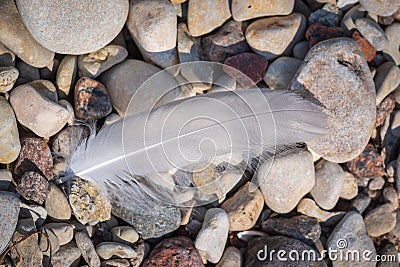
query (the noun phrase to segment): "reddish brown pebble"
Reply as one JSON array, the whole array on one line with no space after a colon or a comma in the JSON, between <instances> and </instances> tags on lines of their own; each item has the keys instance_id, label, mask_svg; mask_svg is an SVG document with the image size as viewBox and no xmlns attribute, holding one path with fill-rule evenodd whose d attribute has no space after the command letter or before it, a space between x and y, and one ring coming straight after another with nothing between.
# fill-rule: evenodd
<instances>
[{"instance_id":1,"label":"reddish brown pebble","mask_svg":"<svg viewBox=\"0 0 400 267\"><path fill-rule=\"evenodd\" d=\"M38 172L42 174L48 180L52 179L52 175L53 161L50 149L47 143L42 138L36 137L31 137L27 138L23 138L21 144L21 149L20 154L15 165L14 172L20 178L25 172L32 171Z\"/></svg>"},{"instance_id":2,"label":"reddish brown pebble","mask_svg":"<svg viewBox=\"0 0 400 267\"><path fill-rule=\"evenodd\" d=\"M381 156L378 153L375 148L372 144L368 144L362 153L351 161L347 162L347 166L352 173L356 176L365 178L370 177L380 177L384 175L383 160Z\"/></svg>"},{"instance_id":3,"label":"reddish brown pebble","mask_svg":"<svg viewBox=\"0 0 400 267\"><path fill-rule=\"evenodd\" d=\"M383 125L384 122L387 116L394 110L396 102L395 101L395 97L391 95L390 95L387 97L378 105L376 115L376 120L375 127L379 127L379 126Z\"/></svg>"},{"instance_id":4,"label":"reddish brown pebble","mask_svg":"<svg viewBox=\"0 0 400 267\"><path fill-rule=\"evenodd\" d=\"M32 200L40 204L43 204L46 198L50 191L50 187L48 182L45 177L43 177L40 173L32 171L28 171L30 172L25 172L19 181L16 189L24 198L28 200Z\"/></svg>"},{"instance_id":5,"label":"reddish brown pebble","mask_svg":"<svg viewBox=\"0 0 400 267\"><path fill-rule=\"evenodd\" d=\"M239 73L231 68L224 66L224 71L228 74L234 78L245 88L249 88L254 87L257 83L261 81L265 75L268 64L266 58L260 55L251 53L243 53L227 58L224 63L224 64L233 68L240 71Z\"/></svg>"},{"instance_id":6,"label":"reddish brown pebble","mask_svg":"<svg viewBox=\"0 0 400 267\"><path fill-rule=\"evenodd\" d=\"M158 244L155 247L151 252L148 258L142 266L145 267L174 267L183 266L200 267L204 266L200 255L198 251L194 246L192 241L188 238L183 236L179 236L177 237L169 238L162 241Z\"/></svg>"},{"instance_id":7,"label":"reddish brown pebble","mask_svg":"<svg viewBox=\"0 0 400 267\"><path fill-rule=\"evenodd\" d=\"M367 62L368 62L372 61L375 57L376 53L376 49L368 42L368 40L361 36L361 34L357 31L355 31L352 36L352 37L358 44Z\"/></svg>"},{"instance_id":8,"label":"reddish brown pebble","mask_svg":"<svg viewBox=\"0 0 400 267\"><path fill-rule=\"evenodd\" d=\"M307 30L305 34L306 38L309 42L311 47L320 42L324 40L340 37L344 37L345 35L343 29L339 27L328 27L318 23L314 24L312 24Z\"/></svg>"},{"instance_id":9,"label":"reddish brown pebble","mask_svg":"<svg viewBox=\"0 0 400 267\"><path fill-rule=\"evenodd\" d=\"M106 89L102 84L97 81L86 77L82 77L84 78L79 79L75 86L74 96L75 96L74 103L75 101L75 113L78 118L85 119L96 119L104 117L111 113L112 107L108 93Z\"/></svg>"}]
</instances>

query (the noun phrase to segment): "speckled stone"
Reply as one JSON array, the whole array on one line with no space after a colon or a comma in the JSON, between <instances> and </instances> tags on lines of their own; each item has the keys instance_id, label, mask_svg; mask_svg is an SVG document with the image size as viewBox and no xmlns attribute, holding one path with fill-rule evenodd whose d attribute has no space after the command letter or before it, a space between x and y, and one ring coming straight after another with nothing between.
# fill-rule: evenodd
<instances>
[{"instance_id":1,"label":"speckled stone","mask_svg":"<svg viewBox=\"0 0 400 267\"><path fill-rule=\"evenodd\" d=\"M346 36L342 28L338 27L331 27L325 26L321 24L313 24L311 25L310 25L305 34L306 39L309 41L309 46L312 47L318 43L322 41L334 38Z\"/></svg>"},{"instance_id":2,"label":"speckled stone","mask_svg":"<svg viewBox=\"0 0 400 267\"><path fill-rule=\"evenodd\" d=\"M8 102L4 97L0 96L0 125L2 125L0 132L0 163L7 164L12 162L18 157L21 147L17 125L13 109Z\"/></svg>"},{"instance_id":3,"label":"speckled stone","mask_svg":"<svg viewBox=\"0 0 400 267\"><path fill-rule=\"evenodd\" d=\"M17 0L16 3L22 19L28 30L37 41L45 47L50 50L60 54L83 54L95 51L103 47L114 39L123 27L128 14L129 6L128 0L121 0L113 1L105 0L99 1L87 0L76 2L68 2L60 0L52 1L54 0L32 1L28 2L20 0ZM88 12L94 12L99 15L88 15Z\"/></svg>"},{"instance_id":4,"label":"speckled stone","mask_svg":"<svg viewBox=\"0 0 400 267\"><path fill-rule=\"evenodd\" d=\"M356 31L353 32L352 37L358 44L361 50L361 51L365 58L367 62L372 62L376 55L376 50L373 45L356 30Z\"/></svg>"},{"instance_id":5,"label":"speckled stone","mask_svg":"<svg viewBox=\"0 0 400 267\"><path fill-rule=\"evenodd\" d=\"M14 84L18 78L19 74L19 73L18 69L15 68L11 66L12 67L1 67L1 64L0 67L0 93L4 93L9 91L13 88Z\"/></svg>"},{"instance_id":6,"label":"speckled stone","mask_svg":"<svg viewBox=\"0 0 400 267\"><path fill-rule=\"evenodd\" d=\"M0 191L0 212L2 220L0 222L0 251L4 251L7 247L17 225L19 210L20 212L20 207L19 202L17 196L13 193Z\"/></svg>"},{"instance_id":7,"label":"speckled stone","mask_svg":"<svg viewBox=\"0 0 400 267\"><path fill-rule=\"evenodd\" d=\"M264 18L260 19L253 22L247 27L245 35L248 43L255 52L266 57L268 60L273 59L281 55L287 55L291 52L293 45L299 41L303 36L306 26L306 19L302 14L294 13L288 16Z\"/></svg>"},{"instance_id":8,"label":"speckled stone","mask_svg":"<svg viewBox=\"0 0 400 267\"><path fill-rule=\"evenodd\" d=\"M232 13L233 18L237 21L243 21L260 17L282 15L289 15L293 10L295 4L294 0L281 1L277 0L233 0L231 5Z\"/></svg>"},{"instance_id":9,"label":"speckled stone","mask_svg":"<svg viewBox=\"0 0 400 267\"><path fill-rule=\"evenodd\" d=\"M369 178L380 177L384 175L384 167L383 169L384 164L383 159L376 149L372 144L368 144L360 154L352 160L346 164L350 171L357 177Z\"/></svg>"},{"instance_id":10,"label":"speckled stone","mask_svg":"<svg viewBox=\"0 0 400 267\"><path fill-rule=\"evenodd\" d=\"M321 104L329 110L328 126L328 133L324 136L308 142L308 146L319 155L331 162L341 163L352 159L361 153L366 145L374 127L376 110L375 100L376 96L375 88L369 68L356 42L347 38L336 38L322 42L311 48L306 57L304 62L296 76L291 82L290 89L317 104Z\"/></svg>"},{"instance_id":11,"label":"speckled stone","mask_svg":"<svg viewBox=\"0 0 400 267\"><path fill-rule=\"evenodd\" d=\"M32 200L42 205L50 191L49 183L45 177L41 174L37 172L31 171L27 171L29 172L25 172L19 180L16 189L24 198L28 200Z\"/></svg>"},{"instance_id":12,"label":"speckled stone","mask_svg":"<svg viewBox=\"0 0 400 267\"><path fill-rule=\"evenodd\" d=\"M381 28L378 23L377 24L374 20L367 18L358 18L355 22L355 27L356 25L358 31L374 46L377 51L382 51L387 45L389 41L386 36L384 32Z\"/></svg>"},{"instance_id":13,"label":"speckled stone","mask_svg":"<svg viewBox=\"0 0 400 267\"><path fill-rule=\"evenodd\" d=\"M389 16L395 13L400 7L400 1L398 0L359 0L361 6L365 8L368 12L381 16Z\"/></svg>"},{"instance_id":14,"label":"speckled stone","mask_svg":"<svg viewBox=\"0 0 400 267\"><path fill-rule=\"evenodd\" d=\"M192 36L200 36L208 33L220 26L227 20L231 17L230 9L228 0L216 0L212 1L194 0L190 0L188 6L188 16L187 21L189 30Z\"/></svg>"},{"instance_id":15,"label":"speckled stone","mask_svg":"<svg viewBox=\"0 0 400 267\"><path fill-rule=\"evenodd\" d=\"M344 181L342 189L340 194L340 198L350 200L356 197L358 193L358 189L357 180L354 176L354 175L349 172L345 171L347 172L344 172Z\"/></svg>"},{"instance_id":16,"label":"speckled stone","mask_svg":"<svg viewBox=\"0 0 400 267\"><path fill-rule=\"evenodd\" d=\"M13 0L5 0L1 2L0 17L0 28L2 29L0 32L0 42L6 46L25 62L35 67L41 68L50 64L54 57L54 52L49 51L38 43L27 30L22 20L15 4Z\"/></svg>"}]
</instances>

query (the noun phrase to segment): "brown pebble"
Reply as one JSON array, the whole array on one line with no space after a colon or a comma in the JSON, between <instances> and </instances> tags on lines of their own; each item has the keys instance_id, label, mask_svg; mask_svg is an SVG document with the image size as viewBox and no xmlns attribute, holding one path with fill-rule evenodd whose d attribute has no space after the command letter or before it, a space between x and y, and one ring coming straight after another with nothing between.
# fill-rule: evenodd
<instances>
[{"instance_id":1,"label":"brown pebble","mask_svg":"<svg viewBox=\"0 0 400 267\"><path fill-rule=\"evenodd\" d=\"M372 144L368 144L362 153L351 161L347 162L347 166L354 175L358 177L380 177L384 175L383 160Z\"/></svg>"},{"instance_id":2,"label":"brown pebble","mask_svg":"<svg viewBox=\"0 0 400 267\"><path fill-rule=\"evenodd\" d=\"M357 31L355 31L352 35L352 37L358 44L367 62L371 62L375 57L376 53L376 50L373 45L369 43L369 42L366 38L362 37L360 33Z\"/></svg>"},{"instance_id":3,"label":"brown pebble","mask_svg":"<svg viewBox=\"0 0 400 267\"><path fill-rule=\"evenodd\" d=\"M314 24L312 24L307 30L305 34L306 39L309 41L311 47L324 40L340 37L344 37L346 35L345 34L342 28L338 27L328 27L318 23Z\"/></svg>"},{"instance_id":4,"label":"brown pebble","mask_svg":"<svg viewBox=\"0 0 400 267\"><path fill-rule=\"evenodd\" d=\"M396 102L395 101L395 97L391 95L390 95L384 99L378 106L377 108L376 119L375 127L379 127L380 126L384 123L387 116L394 110Z\"/></svg>"},{"instance_id":5,"label":"brown pebble","mask_svg":"<svg viewBox=\"0 0 400 267\"><path fill-rule=\"evenodd\" d=\"M32 200L40 204L43 204L46 198L50 191L50 187L48 182L45 177L43 177L40 173L32 171L28 171L30 172L25 172L19 181L16 189L24 198L28 200Z\"/></svg>"},{"instance_id":6,"label":"brown pebble","mask_svg":"<svg viewBox=\"0 0 400 267\"><path fill-rule=\"evenodd\" d=\"M42 138L36 137L30 137L26 138L23 138L21 142L21 149L20 154L15 165L14 172L20 178L25 172L32 171L39 172L48 180L52 180L52 173L53 161L50 149L47 143Z\"/></svg>"}]
</instances>

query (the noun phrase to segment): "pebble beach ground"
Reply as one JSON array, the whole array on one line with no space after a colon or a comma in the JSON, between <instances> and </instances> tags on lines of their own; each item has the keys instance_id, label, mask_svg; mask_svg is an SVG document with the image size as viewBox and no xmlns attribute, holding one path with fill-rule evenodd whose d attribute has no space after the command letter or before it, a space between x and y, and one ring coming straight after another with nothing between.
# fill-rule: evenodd
<instances>
[{"instance_id":1,"label":"pebble beach ground","mask_svg":"<svg viewBox=\"0 0 400 267\"><path fill-rule=\"evenodd\" d=\"M211 266L226 267L255 266L369 266L390 267L399 266L400 234L400 49L400 0L108 0L63 1L59 0L0 0L0 238L1 266L107 267L152 266ZM291 91L325 108L329 113L327 134L276 158L272 166L261 165L255 174L266 181L252 193L248 189L251 174L247 171L226 195L220 195L218 200L203 206L180 208L153 200L145 193L139 194L130 206L120 205L89 181L76 177L62 184L58 178L67 168L72 155L81 141L90 134L84 123L97 120L99 128L124 116L132 96L147 79L160 71L176 64L208 60L224 64L241 71L261 88ZM224 89L206 83L197 83L177 88L171 101ZM222 173L219 166L212 165L189 176L194 186L204 185ZM250 87L232 74L224 83L231 90ZM137 112L147 109L157 96L143 94L143 99L134 107ZM183 68L169 75L178 81L190 80L193 73ZM229 182L238 174L228 167L222 175ZM301 257L303 253L314 254L319 260ZM346 258L356 252L360 258Z\"/></svg>"}]
</instances>

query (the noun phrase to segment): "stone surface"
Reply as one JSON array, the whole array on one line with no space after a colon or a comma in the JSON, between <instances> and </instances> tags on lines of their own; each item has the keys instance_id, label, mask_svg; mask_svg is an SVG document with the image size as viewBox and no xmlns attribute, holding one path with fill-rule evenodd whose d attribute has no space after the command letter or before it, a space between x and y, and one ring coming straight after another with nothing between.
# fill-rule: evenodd
<instances>
[{"instance_id":1,"label":"stone surface","mask_svg":"<svg viewBox=\"0 0 400 267\"><path fill-rule=\"evenodd\" d=\"M340 198L350 200L356 197L358 193L358 189L357 180L351 173L346 171L345 173L344 171L344 181L342 189L340 194Z\"/></svg>"},{"instance_id":2,"label":"stone surface","mask_svg":"<svg viewBox=\"0 0 400 267\"><path fill-rule=\"evenodd\" d=\"M183 22L178 24L177 35L177 49L180 63L192 62L201 60L202 55L201 38L198 38L191 36L186 23ZM181 72L182 75L182 69Z\"/></svg>"},{"instance_id":3,"label":"stone surface","mask_svg":"<svg viewBox=\"0 0 400 267\"><path fill-rule=\"evenodd\" d=\"M0 42L0 66L5 67L11 67L15 66L15 54L10 50L6 47Z\"/></svg>"},{"instance_id":4,"label":"stone surface","mask_svg":"<svg viewBox=\"0 0 400 267\"><path fill-rule=\"evenodd\" d=\"M203 52L210 61L222 63L224 62L226 58L242 53L249 52L250 48L246 41L244 34L244 23L233 20L230 20L220 28L213 33L203 37L201 41L203 50Z\"/></svg>"},{"instance_id":5,"label":"stone surface","mask_svg":"<svg viewBox=\"0 0 400 267\"><path fill-rule=\"evenodd\" d=\"M395 188L390 186L388 186L383 189L383 194L384 198L387 202L391 203L394 209L397 209L399 205L399 196Z\"/></svg>"},{"instance_id":6,"label":"stone surface","mask_svg":"<svg viewBox=\"0 0 400 267\"><path fill-rule=\"evenodd\" d=\"M384 163L382 158L375 148L372 144L368 144L365 148L361 153L361 154L356 157L352 160L346 164L350 171L357 177L370 178L379 177L384 175Z\"/></svg>"},{"instance_id":7,"label":"stone surface","mask_svg":"<svg viewBox=\"0 0 400 267\"><path fill-rule=\"evenodd\" d=\"M334 250L339 250L345 253L349 253L349 251L362 251L364 252L368 250L370 252L368 256L372 259L376 256L376 252L373 241L371 239L367 234L366 231L362 216L357 212L350 212L338 223L329 237L327 241L327 247L328 247ZM360 261L352 262L352 266L357 267L367 267L371 266L372 267L376 265L376 263L372 261L363 260L361 256ZM337 259L339 260L334 262L333 266L337 267L341 267L348 266L349 262L344 259Z\"/></svg>"},{"instance_id":8,"label":"stone surface","mask_svg":"<svg viewBox=\"0 0 400 267\"><path fill-rule=\"evenodd\" d=\"M377 94L376 99L376 103L378 104L382 102L384 98L396 89L400 83L400 68L392 62L385 62L377 68L374 78L375 85Z\"/></svg>"},{"instance_id":9,"label":"stone surface","mask_svg":"<svg viewBox=\"0 0 400 267\"><path fill-rule=\"evenodd\" d=\"M320 161L315 167L315 184L313 188L310 193L313 197L316 203L322 208L326 210L330 210L334 208L339 198L344 182L344 172L339 164L326 161Z\"/></svg>"},{"instance_id":10,"label":"stone surface","mask_svg":"<svg viewBox=\"0 0 400 267\"><path fill-rule=\"evenodd\" d=\"M4 169L0 169L0 191L8 191L9 187L11 183L12 178L13 180L12 173L8 170Z\"/></svg>"},{"instance_id":11,"label":"stone surface","mask_svg":"<svg viewBox=\"0 0 400 267\"><path fill-rule=\"evenodd\" d=\"M99 256L103 259L109 259L114 256L117 256L121 258L132 258L136 257L137 254L135 250L129 246L113 242L102 242L96 246L96 251Z\"/></svg>"},{"instance_id":12,"label":"stone surface","mask_svg":"<svg viewBox=\"0 0 400 267\"><path fill-rule=\"evenodd\" d=\"M229 228L229 220L228 216L224 210L219 208L210 208L205 215L202 227L196 238L195 246L206 259L212 263L217 263L221 258L223 254L225 245L227 240Z\"/></svg>"},{"instance_id":13,"label":"stone surface","mask_svg":"<svg viewBox=\"0 0 400 267\"><path fill-rule=\"evenodd\" d=\"M84 78L79 79L75 86L74 95L75 113L78 118L86 120L91 119L97 119L105 117L112 112L112 107L108 93L106 89L102 84L97 81L86 77L82 77Z\"/></svg>"},{"instance_id":14,"label":"stone surface","mask_svg":"<svg viewBox=\"0 0 400 267\"><path fill-rule=\"evenodd\" d=\"M361 6L365 8L368 12L381 16L389 16L395 13L400 7L400 1L398 0L359 0Z\"/></svg>"},{"instance_id":15,"label":"stone surface","mask_svg":"<svg viewBox=\"0 0 400 267\"><path fill-rule=\"evenodd\" d=\"M16 86L30 82L40 79L40 74L39 69L32 66L22 61L18 61L20 62L17 62L16 67L17 68L19 72L19 76L15 84L15 86Z\"/></svg>"},{"instance_id":16,"label":"stone surface","mask_svg":"<svg viewBox=\"0 0 400 267\"><path fill-rule=\"evenodd\" d=\"M262 222L262 228L265 232L276 235L282 235L286 236L306 242L311 240L313 242L317 241L320 237L321 233L321 228L317 219L303 215L299 215L291 218L270 218Z\"/></svg>"},{"instance_id":17,"label":"stone surface","mask_svg":"<svg viewBox=\"0 0 400 267\"><path fill-rule=\"evenodd\" d=\"M23 218L24 219L28 218L32 218L35 223L36 226L39 227L43 224L47 217L47 212L45 208L41 206L37 205L28 205L20 201L20 211L19 218Z\"/></svg>"},{"instance_id":18,"label":"stone surface","mask_svg":"<svg viewBox=\"0 0 400 267\"><path fill-rule=\"evenodd\" d=\"M297 43L296 44L293 48L293 57L297 59L302 60L304 59L306 55L309 50L309 42L305 40Z\"/></svg>"},{"instance_id":19,"label":"stone surface","mask_svg":"<svg viewBox=\"0 0 400 267\"><path fill-rule=\"evenodd\" d=\"M116 226L110 230L113 236L113 241L116 242L124 244L129 245L138 241L139 237L139 235L136 230L132 227L128 226Z\"/></svg>"},{"instance_id":20,"label":"stone surface","mask_svg":"<svg viewBox=\"0 0 400 267\"><path fill-rule=\"evenodd\" d=\"M26 29L15 4L13 0L6 0L2 2L2 7L0 10L0 27L2 30L0 33L0 42L12 51L27 64L40 68L49 65L52 61L54 57L54 52L49 51L38 43Z\"/></svg>"},{"instance_id":21,"label":"stone surface","mask_svg":"<svg viewBox=\"0 0 400 267\"><path fill-rule=\"evenodd\" d=\"M176 237L168 238L163 240L155 246L145 261L142 266L145 267L166 266L185 266L202 267L204 266L200 255L198 251L194 246L192 241L188 238L183 236L178 236Z\"/></svg>"},{"instance_id":22,"label":"stone surface","mask_svg":"<svg viewBox=\"0 0 400 267\"><path fill-rule=\"evenodd\" d=\"M67 109L45 98L41 95L30 85L21 85L13 90L10 96L10 102L15 112L17 118L20 123L31 130L40 137L45 137L47 138L55 134L62 129L65 124L67 123L69 116Z\"/></svg>"},{"instance_id":23,"label":"stone surface","mask_svg":"<svg viewBox=\"0 0 400 267\"><path fill-rule=\"evenodd\" d=\"M224 71L234 78L240 84L245 88L249 88L253 87L262 80L265 74L268 65L268 61L264 57L257 54L249 53L243 53L227 58L224 62Z\"/></svg>"},{"instance_id":24,"label":"stone surface","mask_svg":"<svg viewBox=\"0 0 400 267\"><path fill-rule=\"evenodd\" d=\"M169 0L149 0L143 1L135 0L130 2L130 7L127 22L127 26L132 36L140 45L143 49L149 52L159 52L171 50L176 47L177 31L177 17L175 13L175 9Z\"/></svg>"},{"instance_id":25,"label":"stone surface","mask_svg":"<svg viewBox=\"0 0 400 267\"><path fill-rule=\"evenodd\" d=\"M82 232L76 232L75 237L76 244L80 251L85 262L91 267L100 267L100 259L96 252L95 248L90 238L86 233Z\"/></svg>"},{"instance_id":26,"label":"stone surface","mask_svg":"<svg viewBox=\"0 0 400 267\"><path fill-rule=\"evenodd\" d=\"M307 30L305 34L306 39L309 41L309 46L312 47L318 43L322 41L334 38L346 36L342 28L336 27L331 27L325 26L321 24L312 24Z\"/></svg>"},{"instance_id":27,"label":"stone surface","mask_svg":"<svg viewBox=\"0 0 400 267\"><path fill-rule=\"evenodd\" d=\"M44 97L52 101L57 103L58 101L57 89L56 88L53 83L47 80L40 80L40 79L27 83L31 86L39 93Z\"/></svg>"},{"instance_id":28,"label":"stone surface","mask_svg":"<svg viewBox=\"0 0 400 267\"><path fill-rule=\"evenodd\" d=\"M57 236L50 230L45 228L41 229L41 233L39 236L39 246L44 256L50 256L50 249L53 256L59 250L60 246Z\"/></svg>"},{"instance_id":29,"label":"stone surface","mask_svg":"<svg viewBox=\"0 0 400 267\"><path fill-rule=\"evenodd\" d=\"M0 251L4 251L7 247L17 225L18 220L18 216L20 209L20 207L17 196L13 193L0 191L0 212L1 216L0 225Z\"/></svg>"},{"instance_id":30,"label":"stone surface","mask_svg":"<svg viewBox=\"0 0 400 267\"><path fill-rule=\"evenodd\" d=\"M280 90L286 90L291 81L295 75L302 62L302 61L296 58L286 57L280 57L273 62L273 63L269 65L268 69L264 77L264 81L271 89Z\"/></svg>"},{"instance_id":31,"label":"stone surface","mask_svg":"<svg viewBox=\"0 0 400 267\"><path fill-rule=\"evenodd\" d=\"M77 63L78 61L78 56L72 55L65 55L61 61L57 71L56 78L56 82L58 89L59 95L61 99L64 99L68 97L73 86L76 80L78 67Z\"/></svg>"},{"instance_id":32,"label":"stone surface","mask_svg":"<svg viewBox=\"0 0 400 267\"><path fill-rule=\"evenodd\" d=\"M265 18L256 20L247 27L245 35L248 43L255 52L265 57L269 60L281 55L287 55L291 52L292 48L302 37L306 28L306 19L302 14L294 13L288 16Z\"/></svg>"},{"instance_id":33,"label":"stone surface","mask_svg":"<svg viewBox=\"0 0 400 267\"><path fill-rule=\"evenodd\" d=\"M372 44L368 42L368 41L366 38L362 37L360 33L356 30L352 35L352 38L356 41L360 48L362 53L364 56L367 62L369 62L373 61L376 55L376 50Z\"/></svg>"},{"instance_id":34,"label":"stone surface","mask_svg":"<svg viewBox=\"0 0 400 267\"><path fill-rule=\"evenodd\" d=\"M45 207L47 211L49 216L57 220L69 220L71 216L71 208L70 208L68 200L62 190L57 187L56 185L52 184L50 184L50 192L47 197L45 203Z\"/></svg>"},{"instance_id":35,"label":"stone surface","mask_svg":"<svg viewBox=\"0 0 400 267\"><path fill-rule=\"evenodd\" d=\"M225 210L228 215L229 219L229 231L241 231L248 230L254 226L260 215L264 205L264 199L262 193L257 189L250 193L249 188L250 183L247 183L239 189L234 195L222 203L221 208Z\"/></svg>"},{"instance_id":36,"label":"stone surface","mask_svg":"<svg viewBox=\"0 0 400 267\"><path fill-rule=\"evenodd\" d=\"M26 171L18 181L16 189L24 198L28 200L32 200L42 205L50 191L49 183L45 177L40 173L32 171Z\"/></svg>"},{"instance_id":37,"label":"stone surface","mask_svg":"<svg viewBox=\"0 0 400 267\"><path fill-rule=\"evenodd\" d=\"M243 258L241 253L239 249L233 246L230 246L226 248L223 255L221 259L216 266L217 267L241 267L243 263Z\"/></svg>"},{"instance_id":38,"label":"stone surface","mask_svg":"<svg viewBox=\"0 0 400 267\"><path fill-rule=\"evenodd\" d=\"M18 157L21 147L17 125L16 119L12 108L8 102L4 97L0 96L0 124L2 126L0 130L0 163L7 164L12 162Z\"/></svg>"},{"instance_id":39,"label":"stone surface","mask_svg":"<svg viewBox=\"0 0 400 267\"><path fill-rule=\"evenodd\" d=\"M387 45L389 41L386 36L384 32L381 28L378 23L377 24L374 20L367 18L359 18L355 21L355 25L358 31L374 46L377 51L382 51Z\"/></svg>"},{"instance_id":40,"label":"stone surface","mask_svg":"<svg viewBox=\"0 0 400 267\"><path fill-rule=\"evenodd\" d=\"M384 54L387 59L394 62L396 65L400 65L400 52L398 48L400 44L400 37L398 33L400 30L400 22L396 22L385 28L385 33L389 41L388 45L383 49Z\"/></svg>"},{"instance_id":41,"label":"stone surface","mask_svg":"<svg viewBox=\"0 0 400 267\"><path fill-rule=\"evenodd\" d=\"M366 194L364 193L360 193L356 198L352 200L351 205L361 214L363 214L371 202L371 198Z\"/></svg>"},{"instance_id":42,"label":"stone surface","mask_svg":"<svg viewBox=\"0 0 400 267\"><path fill-rule=\"evenodd\" d=\"M107 260L102 262L101 265L101 267L130 267L131 265L129 261L130 260L124 259L110 259L112 260Z\"/></svg>"},{"instance_id":43,"label":"stone surface","mask_svg":"<svg viewBox=\"0 0 400 267\"><path fill-rule=\"evenodd\" d=\"M303 196L310 192L314 185L315 179L314 166L312 156L310 152L301 150L282 156L275 158L271 168L269 163L260 166L257 174L259 181L265 179L263 183L261 184L260 189L269 208L280 213L287 213L294 209ZM291 192L291 194L287 194L287 192Z\"/></svg>"},{"instance_id":44,"label":"stone surface","mask_svg":"<svg viewBox=\"0 0 400 267\"><path fill-rule=\"evenodd\" d=\"M61 246L58 252L54 254L52 258L52 262L51 262L53 267L62 267L69 266L74 267L79 265L81 254L80 250L79 250L74 242L71 242L67 244L62 246Z\"/></svg>"},{"instance_id":45,"label":"stone surface","mask_svg":"<svg viewBox=\"0 0 400 267\"><path fill-rule=\"evenodd\" d=\"M282 15L289 15L293 10L295 2L294 0L283 1L275 0L233 0L231 5L232 13L233 18L237 21L243 21L260 17Z\"/></svg>"},{"instance_id":46,"label":"stone surface","mask_svg":"<svg viewBox=\"0 0 400 267\"><path fill-rule=\"evenodd\" d=\"M72 154L83 139L88 137L87 127L82 126L71 126L65 128L58 133L53 139L52 144L52 151L55 155L65 159L68 161L70 160Z\"/></svg>"},{"instance_id":47,"label":"stone surface","mask_svg":"<svg viewBox=\"0 0 400 267\"><path fill-rule=\"evenodd\" d=\"M99 221L104 221L109 219L111 215L111 207L110 200L90 182L79 178L74 178L72 181L69 196L69 202L71 206L75 216L80 223L85 224L92 222Z\"/></svg>"},{"instance_id":48,"label":"stone surface","mask_svg":"<svg viewBox=\"0 0 400 267\"><path fill-rule=\"evenodd\" d=\"M369 236L373 237L377 237L385 234L390 232L394 228L396 224L396 213L392 204L388 203L377 207L366 214L364 221L367 232Z\"/></svg>"},{"instance_id":49,"label":"stone surface","mask_svg":"<svg viewBox=\"0 0 400 267\"><path fill-rule=\"evenodd\" d=\"M309 24L312 24L319 23L326 26L330 27L334 27L339 25L342 16L342 12L340 10L337 6L330 3L328 3L324 5L322 9L318 9L310 14L309 19Z\"/></svg>"},{"instance_id":50,"label":"stone surface","mask_svg":"<svg viewBox=\"0 0 400 267\"><path fill-rule=\"evenodd\" d=\"M79 77L87 77L95 79L102 73L117 64L122 62L128 55L128 51L122 46L116 45L109 45L97 51L87 54L78 56L78 61Z\"/></svg>"},{"instance_id":51,"label":"stone surface","mask_svg":"<svg viewBox=\"0 0 400 267\"><path fill-rule=\"evenodd\" d=\"M19 70L11 66L9 67L1 67L1 64L0 67L0 93L4 93L10 91L13 87L19 75Z\"/></svg>"},{"instance_id":52,"label":"stone surface","mask_svg":"<svg viewBox=\"0 0 400 267\"><path fill-rule=\"evenodd\" d=\"M187 21L189 30L192 36L197 37L208 33L220 26L227 20L231 17L229 5L229 1L227 0L204 1L200 0L190 0L188 6L188 14Z\"/></svg>"},{"instance_id":53,"label":"stone surface","mask_svg":"<svg viewBox=\"0 0 400 267\"><path fill-rule=\"evenodd\" d=\"M313 200L307 198L303 198L299 203L297 207L297 212L304 215L315 218L320 222L325 222L336 221L337 219L342 217L343 213L344 212L328 212L320 209Z\"/></svg>"},{"instance_id":54,"label":"stone surface","mask_svg":"<svg viewBox=\"0 0 400 267\"><path fill-rule=\"evenodd\" d=\"M376 112L374 84L367 64L355 42L346 38L335 38L321 43L313 47L308 53L303 64L291 84L290 89L315 103L322 105L329 111L328 126L328 133L321 137L306 143L312 150L327 160L338 163L345 162L354 158L363 150L367 143L375 123L375 116Z\"/></svg>"},{"instance_id":55,"label":"stone surface","mask_svg":"<svg viewBox=\"0 0 400 267\"><path fill-rule=\"evenodd\" d=\"M114 39L123 27L128 14L129 4L128 0L108 1L96 1L88 0L77 2L54 1L48 0L27 2L19 0L16 3L22 19L28 30L37 41L45 47L50 50L60 54L83 54L92 52L101 48ZM86 12L96 11L99 16L88 16ZM41 14L47 14L45 17Z\"/></svg>"},{"instance_id":56,"label":"stone surface","mask_svg":"<svg viewBox=\"0 0 400 267\"><path fill-rule=\"evenodd\" d=\"M56 235L59 242L60 246L67 244L73 239L74 233L73 227L72 225L68 223L64 223L60 222L61 223L49 223L45 224L40 228L42 229L46 228L46 229L50 230Z\"/></svg>"}]
</instances>

